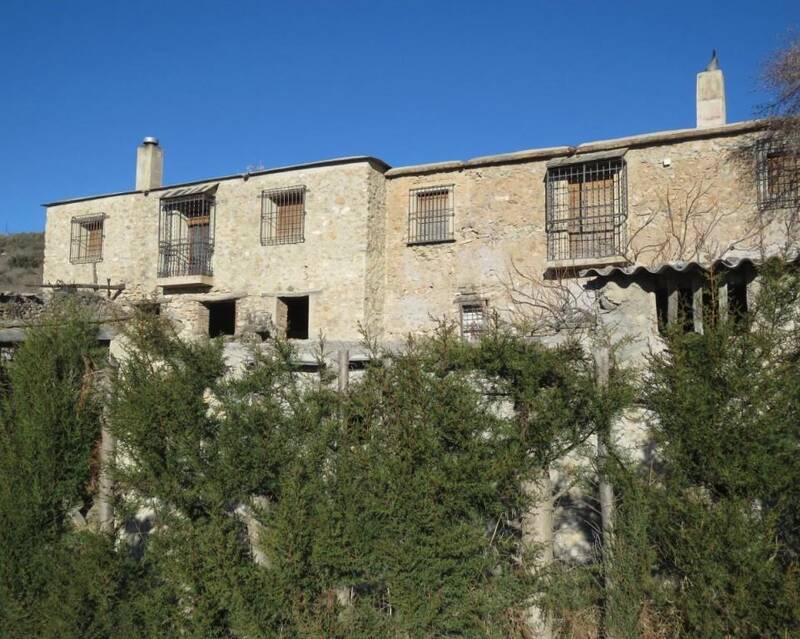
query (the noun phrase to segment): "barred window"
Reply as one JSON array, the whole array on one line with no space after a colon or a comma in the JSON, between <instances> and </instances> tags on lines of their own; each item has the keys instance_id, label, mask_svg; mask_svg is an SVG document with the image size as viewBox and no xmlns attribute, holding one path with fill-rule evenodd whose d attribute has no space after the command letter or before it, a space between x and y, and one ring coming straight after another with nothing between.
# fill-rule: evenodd
<instances>
[{"instance_id":1,"label":"barred window","mask_svg":"<svg viewBox=\"0 0 800 639\"><path fill-rule=\"evenodd\" d=\"M414 189L409 191L409 244L434 243L452 241L454 237L454 185L447 185Z\"/></svg>"},{"instance_id":2,"label":"barred window","mask_svg":"<svg viewBox=\"0 0 800 639\"><path fill-rule=\"evenodd\" d=\"M199 193L161 199L159 233L159 260L158 277L166 277L196 275L212 275L212 258L214 246L214 227L215 197L209 192Z\"/></svg>"},{"instance_id":3,"label":"barred window","mask_svg":"<svg viewBox=\"0 0 800 639\"><path fill-rule=\"evenodd\" d=\"M306 189L304 185L262 191L261 236L261 245L278 245L304 242L305 196Z\"/></svg>"},{"instance_id":4,"label":"barred window","mask_svg":"<svg viewBox=\"0 0 800 639\"><path fill-rule=\"evenodd\" d=\"M546 178L546 226L549 260L597 258L619 255L624 252L625 224L627 217L627 197L626 164L620 156L588 162L558 165L558 160L548 167Z\"/></svg>"},{"instance_id":5,"label":"barred window","mask_svg":"<svg viewBox=\"0 0 800 639\"><path fill-rule=\"evenodd\" d=\"M487 305L485 301L471 302L460 303L460 320L461 334L463 338L469 341L475 341L479 339L486 329L488 324L488 318Z\"/></svg>"},{"instance_id":6,"label":"barred window","mask_svg":"<svg viewBox=\"0 0 800 639\"><path fill-rule=\"evenodd\" d=\"M788 208L800 205L800 151L783 146L767 142L758 146L757 155L758 206L762 209Z\"/></svg>"},{"instance_id":7,"label":"barred window","mask_svg":"<svg viewBox=\"0 0 800 639\"><path fill-rule=\"evenodd\" d=\"M70 259L71 263L88 263L102 261L102 254L105 214L72 217L71 232Z\"/></svg>"}]
</instances>

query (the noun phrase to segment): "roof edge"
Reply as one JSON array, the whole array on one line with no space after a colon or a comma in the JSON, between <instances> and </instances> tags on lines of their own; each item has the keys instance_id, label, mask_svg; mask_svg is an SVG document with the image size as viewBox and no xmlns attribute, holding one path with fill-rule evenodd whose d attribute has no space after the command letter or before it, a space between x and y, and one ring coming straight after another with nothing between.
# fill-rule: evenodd
<instances>
[{"instance_id":1,"label":"roof edge","mask_svg":"<svg viewBox=\"0 0 800 639\"><path fill-rule=\"evenodd\" d=\"M633 148L698 139L729 136L764 129L770 126L766 120L751 120L715 127L671 130L589 142L574 146L564 146L533 149L487 156L481 156L461 161L452 161L404 166L392 168L384 172L387 178L467 169L495 165L516 163L624 148Z\"/></svg>"},{"instance_id":2,"label":"roof edge","mask_svg":"<svg viewBox=\"0 0 800 639\"><path fill-rule=\"evenodd\" d=\"M64 204L95 200L126 195L154 193L211 182L216 182L247 178L270 174L297 170L366 162L381 172L384 173L391 168L389 164L375 156L347 156L345 157L299 164L276 167L222 176L165 185L160 187L147 190L131 190L59 200L44 203L40 206L46 207Z\"/></svg>"}]
</instances>

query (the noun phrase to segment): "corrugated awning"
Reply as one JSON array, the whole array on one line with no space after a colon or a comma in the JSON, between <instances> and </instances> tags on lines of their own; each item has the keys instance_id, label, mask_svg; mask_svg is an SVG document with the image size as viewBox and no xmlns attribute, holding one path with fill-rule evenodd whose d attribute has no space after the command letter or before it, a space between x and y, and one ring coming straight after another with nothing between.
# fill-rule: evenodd
<instances>
[{"instance_id":1,"label":"corrugated awning","mask_svg":"<svg viewBox=\"0 0 800 639\"><path fill-rule=\"evenodd\" d=\"M216 191L219 185L218 181L217 183L196 185L173 189L162 192L160 196L162 199L166 199L204 194L213 195Z\"/></svg>"},{"instance_id":2,"label":"corrugated awning","mask_svg":"<svg viewBox=\"0 0 800 639\"><path fill-rule=\"evenodd\" d=\"M589 268L579 272L580 277L611 277L617 275L632 276L641 274L660 275L670 272L686 273L693 270L700 272L726 270L733 270L745 264L756 265L760 261L756 255L736 255L715 260L710 264L703 264L697 261L676 261L664 263L657 266L648 266L635 264L624 266L608 266L600 268Z\"/></svg>"},{"instance_id":3,"label":"corrugated awning","mask_svg":"<svg viewBox=\"0 0 800 639\"><path fill-rule=\"evenodd\" d=\"M567 166L589 162L614 159L623 157L627 152L629 148L621 148L608 151L579 154L551 160L546 164L546 168L554 168Z\"/></svg>"}]
</instances>

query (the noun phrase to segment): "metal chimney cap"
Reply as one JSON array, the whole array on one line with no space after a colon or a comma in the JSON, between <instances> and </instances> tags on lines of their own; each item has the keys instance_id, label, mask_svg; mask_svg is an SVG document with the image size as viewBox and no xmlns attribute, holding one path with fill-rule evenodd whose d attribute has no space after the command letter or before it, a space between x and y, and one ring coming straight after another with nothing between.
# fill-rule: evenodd
<instances>
[{"instance_id":1,"label":"metal chimney cap","mask_svg":"<svg viewBox=\"0 0 800 639\"><path fill-rule=\"evenodd\" d=\"M154 137L150 136L148 136L143 139L142 145L153 145L158 146L159 144L158 139Z\"/></svg>"}]
</instances>

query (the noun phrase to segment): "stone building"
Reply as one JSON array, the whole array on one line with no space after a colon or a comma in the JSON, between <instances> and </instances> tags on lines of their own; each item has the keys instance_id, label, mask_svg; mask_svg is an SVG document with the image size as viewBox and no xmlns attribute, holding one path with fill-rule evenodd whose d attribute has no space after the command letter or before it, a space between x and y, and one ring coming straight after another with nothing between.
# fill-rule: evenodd
<instances>
[{"instance_id":1,"label":"stone building","mask_svg":"<svg viewBox=\"0 0 800 639\"><path fill-rule=\"evenodd\" d=\"M725 272L719 303L734 310L745 306L753 262L767 246L778 247L787 240L779 224L764 224L763 211L783 206L777 195L786 171L779 151L759 150L756 172L748 172L732 159L737 150L754 145L765 125L760 121L726 124L723 75L714 59L697 78L697 128L453 161L393 168L373 156L350 157L163 186L163 152L157 140L147 137L138 149L135 190L52 202L47 207L44 280L115 291L120 305L146 305L175 320L187 335L287 335L303 347L323 335L331 342L357 343L363 328L382 342L394 342L431 327L436 318L454 319L468 338L481 330L491 314L545 322L552 333L570 323L563 309L583 297L599 300L599 289L607 292L604 311L617 309L622 322L629 316L644 345L657 336L659 324L683 317L700 331L710 264Z\"/></svg>"},{"instance_id":2,"label":"stone building","mask_svg":"<svg viewBox=\"0 0 800 639\"><path fill-rule=\"evenodd\" d=\"M518 322L549 341L581 330L591 338L628 338L623 356L635 363L641 354L661 347L660 333L669 322L681 322L687 330L701 331L710 311L741 314L752 300L759 260L795 244L785 217L798 213L800 165L795 157L760 143L767 125L761 120L726 124L723 74L715 59L697 77L697 127L568 146L535 149L458 161L396 167L370 156L350 157L163 186L163 152L157 140L147 137L137 151L135 190L47 203L44 284L105 291L124 312L137 305L171 318L186 336L229 335L228 353L241 349L238 338L267 339L279 335L294 339L301 357L308 357L321 334L332 349L349 349L353 360L369 356L358 348L363 329L383 344L398 343L408 335L429 330L439 318L456 322L467 340L481 333L493 315ZM572 510L559 507L556 513L555 554L580 560L591 555L591 539ZM644 454L642 431L632 422L619 429L634 454ZM575 460L552 472L553 483L560 484Z\"/></svg>"}]
</instances>

